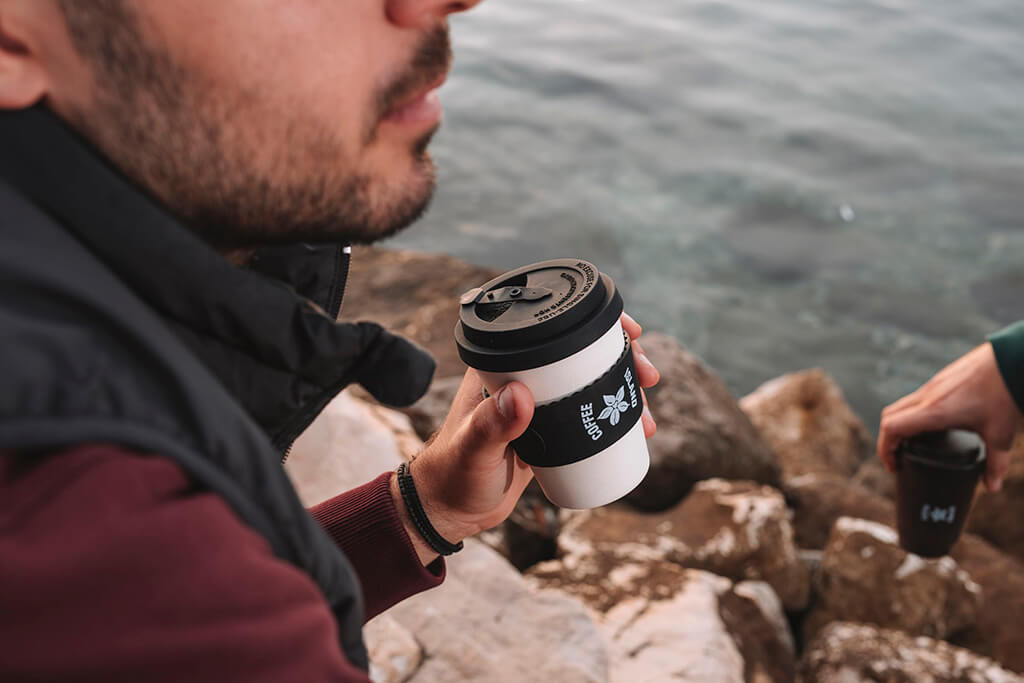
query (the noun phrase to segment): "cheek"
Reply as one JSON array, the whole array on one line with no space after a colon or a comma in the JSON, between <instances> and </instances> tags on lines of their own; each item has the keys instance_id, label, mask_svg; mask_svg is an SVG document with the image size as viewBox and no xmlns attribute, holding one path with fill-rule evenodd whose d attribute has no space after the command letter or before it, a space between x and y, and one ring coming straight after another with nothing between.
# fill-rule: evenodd
<instances>
[{"instance_id":1,"label":"cheek","mask_svg":"<svg viewBox=\"0 0 1024 683\"><path fill-rule=\"evenodd\" d=\"M326 0L219 0L215 2L189 2L169 0L149 5L153 27L183 66L225 95L224 99L250 109L258 116L274 116L280 119L258 122L263 129L276 128L301 120L310 121L354 147L372 120L379 75L387 72L389 29L375 2Z\"/></svg>"}]
</instances>

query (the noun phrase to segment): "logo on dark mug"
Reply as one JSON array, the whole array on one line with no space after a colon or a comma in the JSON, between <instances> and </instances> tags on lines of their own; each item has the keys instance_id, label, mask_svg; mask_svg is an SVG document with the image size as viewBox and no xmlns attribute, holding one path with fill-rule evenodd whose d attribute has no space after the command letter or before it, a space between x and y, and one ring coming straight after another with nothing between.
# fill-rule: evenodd
<instances>
[{"instance_id":1,"label":"logo on dark mug","mask_svg":"<svg viewBox=\"0 0 1024 683\"><path fill-rule=\"evenodd\" d=\"M922 521L935 523L944 522L950 524L954 522L956 515L956 505L944 508L923 504L921 511L921 517Z\"/></svg>"}]
</instances>

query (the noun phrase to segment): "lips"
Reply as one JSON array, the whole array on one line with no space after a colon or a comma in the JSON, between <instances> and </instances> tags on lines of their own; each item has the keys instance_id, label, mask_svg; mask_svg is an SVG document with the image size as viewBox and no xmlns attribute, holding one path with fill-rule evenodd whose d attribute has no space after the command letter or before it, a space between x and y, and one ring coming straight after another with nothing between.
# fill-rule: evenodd
<instances>
[{"instance_id":1,"label":"lips","mask_svg":"<svg viewBox=\"0 0 1024 683\"><path fill-rule=\"evenodd\" d=\"M397 122L407 121L411 118L421 118L422 115L432 113L428 111L439 107L439 100L436 91L445 83L447 73L442 73L425 85L418 88L408 95L403 97L388 109L382 118L386 121Z\"/></svg>"},{"instance_id":2,"label":"lips","mask_svg":"<svg viewBox=\"0 0 1024 683\"><path fill-rule=\"evenodd\" d=\"M419 88L393 105L382 118L382 122L397 124L421 124L434 123L441 117L441 105L437 91L446 80L446 74L441 74L426 85Z\"/></svg>"}]
</instances>

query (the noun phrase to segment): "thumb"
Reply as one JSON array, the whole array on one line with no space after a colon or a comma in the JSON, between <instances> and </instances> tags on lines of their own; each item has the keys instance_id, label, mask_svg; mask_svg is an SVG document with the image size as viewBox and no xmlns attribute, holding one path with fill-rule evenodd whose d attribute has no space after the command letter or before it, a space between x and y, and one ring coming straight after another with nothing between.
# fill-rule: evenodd
<instances>
[{"instance_id":1,"label":"thumb","mask_svg":"<svg viewBox=\"0 0 1024 683\"><path fill-rule=\"evenodd\" d=\"M511 382L487 399L476 406L463 432L460 436L461 448L469 452L476 452L493 447L499 447L502 453L509 442L521 436L533 418L534 402L528 387L519 382Z\"/></svg>"}]
</instances>

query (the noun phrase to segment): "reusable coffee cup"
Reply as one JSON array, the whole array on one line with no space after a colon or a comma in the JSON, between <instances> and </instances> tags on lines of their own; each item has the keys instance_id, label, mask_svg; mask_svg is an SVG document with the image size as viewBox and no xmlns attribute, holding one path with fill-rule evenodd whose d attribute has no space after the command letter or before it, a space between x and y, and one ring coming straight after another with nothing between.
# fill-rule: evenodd
<instances>
[{"instance_id":1,"label":"reusable coffee cup","mask_svg":"<svg viewBox=\"0 0 1024 683\"><path fill-rule=\"evenodd\" d=\"M583 509L601 506L622 497L638 485L649 469L649 456L641 420L642 398L629 339L619 321L624 305L612 279L584 260L558 259L529 265L509 272L463 294L455 335L461 359L480 373L486 390L492 394L510 381L520 381L532 391L536 406L534 416L525 434L511 444L520 458L530 465L541 488L553 503L564 508Z\"/></svg>"},{"instance_id":2,"label":"reusable coffee cup","mask_svg":"<svg viewBox=\"0 0 1024 683\"><path fill-rule=\"evenodd\" d=\"M924 557L939 557L947 554L960 536L971 505L979 477L984 469L986 456L984 443L976 433L962 430L948 430L921 434L901 442L896 451L898 526L900 544L905 550Z\"/></svg>"}]
</instances>

